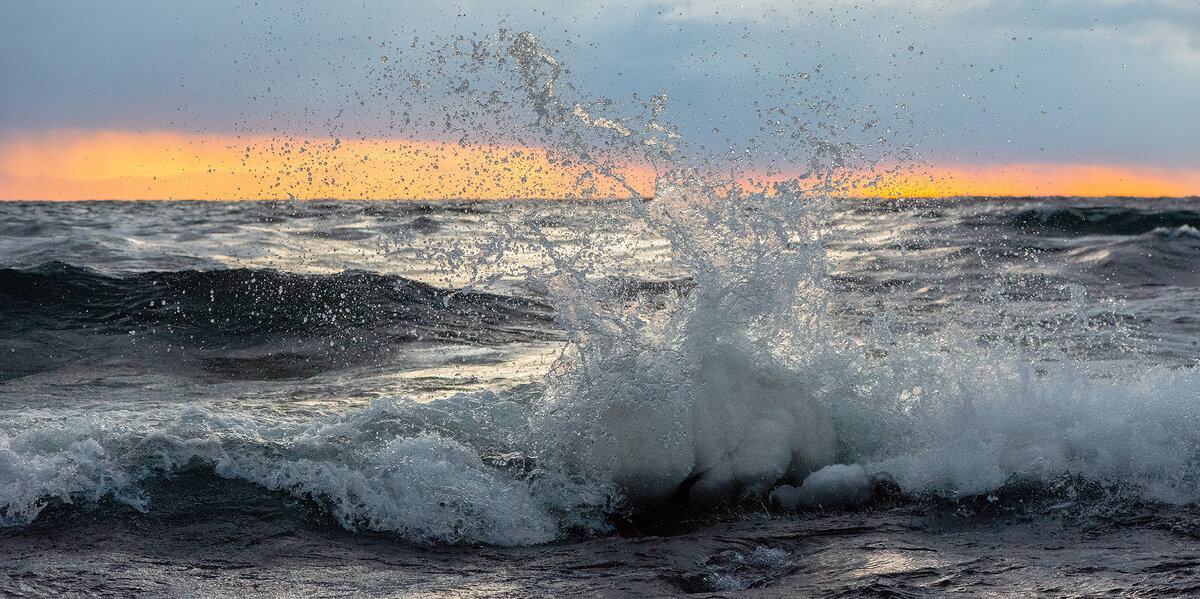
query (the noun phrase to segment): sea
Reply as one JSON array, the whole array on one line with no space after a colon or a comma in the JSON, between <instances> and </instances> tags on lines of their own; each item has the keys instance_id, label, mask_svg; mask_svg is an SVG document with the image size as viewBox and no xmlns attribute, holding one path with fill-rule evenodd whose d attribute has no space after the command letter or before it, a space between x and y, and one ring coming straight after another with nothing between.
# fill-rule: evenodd
<instances>
[{"instance_id":1,"label":"sea","mask_svg":"<svg viewBox=\"0 0 1200 599\"><path fill-rule=\"evenodd\" d=\"M0 202L0 597L650 597L1195 596L1200 587L1200 198L1033 198L849 199L789 188L719 190L664 178L651 198L609 200Z\"/></svg>"}]
</instances>

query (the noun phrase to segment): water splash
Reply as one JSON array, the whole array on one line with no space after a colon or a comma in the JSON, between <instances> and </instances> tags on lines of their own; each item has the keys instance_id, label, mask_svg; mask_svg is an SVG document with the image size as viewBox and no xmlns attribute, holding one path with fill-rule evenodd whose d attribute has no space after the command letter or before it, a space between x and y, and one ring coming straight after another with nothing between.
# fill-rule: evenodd
<instances>
[{"instance_id":1,"label":"water splash","mask_svg":"<svg viewBox=\"0 0 1200 599\"><path fill-rule=\"evenodd\" d=\"M141 414L109 409L103 415L54 419L30 412L0 424L0 479L25 481L0 491L0 517L8 524L32 521L51 500L92 502L108 497L137 509L149 509L144 481L206 469L318 504L346 528L393 531L414 542L532 544L556 540L576 531L596 535L627 509L643 511L672 501L707 509L774 492L779 504L825 506L860 502L877 472L887 472L908 496L958 497L997 490L1015 477L1058 481L1065 473L1137 487L1149 497L1180 502L1195 502L1199 484L1196 372L1152 369L1140 377L1095 377L1085 364L1066 355L1042 361L1017 343L980 343L969 322L942 331L898 331L884 313L867 332L848 330L838 316L825 242L837 204L830 198L871 165L860 145L845 139L849 126L814 125L786 110L765 112L771 136L793 139L803 170L769 185L748 186L734 173L715 176L720 160L692 164L680 157L688 143L670 127L665 97L639 102L642 112L623 116L618 108L630 104L588 100L570 84L569 71L529 33L448 42L416 83L395 70L388 79L429 86L432 79L461 90L438 107L446 109L446 130L459 134L464 145L511 136L522 143L544 145L560 160L583 166L590 177L615 179L632 197L603 205L588 222L572 221L569 207L532 203L496 217L491 229L454 235L454 223L438 224L444 245L430 244L407 254L486 289L500 280L519 281L519 293L545 296L567 345L541 384L504 393L470 393L424 404L402 399L376 399L369 406L328 415L300 412L285 419L271 409L256 416L242 408L147 407ZM661 176L648 202L637 197L621 170L629 161L652 163ZM802 109L838 113L831 103L807 102ZM429 293L447 306L455 291Z\"/></svg>"}]
</instances>

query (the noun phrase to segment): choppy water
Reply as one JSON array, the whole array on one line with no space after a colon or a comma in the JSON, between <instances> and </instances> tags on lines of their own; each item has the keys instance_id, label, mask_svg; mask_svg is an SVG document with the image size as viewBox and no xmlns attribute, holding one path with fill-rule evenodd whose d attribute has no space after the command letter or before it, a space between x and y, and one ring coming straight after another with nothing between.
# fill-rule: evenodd
<instances>
[{"instance_id":1,"label":"choppy water","mask_svg":"<svg viewBox=\"0 0 1200 599\"><path fill-rule=\"evenodd\" d=\"M1197 591L1200 479L1200 269L1200 210L1195 200L1074 199L827 200L812 194L718 194L664 181L650 202L504 202L0 203L0 553L5 564L0 593L14 595L643 595L691 593L834 596L1188 594Z\"/></svg>"}]
</instances>

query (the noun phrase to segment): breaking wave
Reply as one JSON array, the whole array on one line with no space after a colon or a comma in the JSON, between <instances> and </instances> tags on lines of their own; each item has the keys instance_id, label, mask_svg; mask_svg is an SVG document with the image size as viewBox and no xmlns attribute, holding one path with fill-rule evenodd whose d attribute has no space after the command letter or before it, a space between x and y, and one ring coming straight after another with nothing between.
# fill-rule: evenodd
<instances>
[{"instance_id":1,"label":"breaking wave","mask_svg":"<svg viewBox=\"0 0 1200 599\"><path fill-rule=\"evenodd\" d=\"M606 219L546 234L533 219L518 224L551 260L520 273L546 302L435 288L398 277L356 272L317 276L257 270L159 272L113 277L62 264L0 272L0 326L9 339L55 337L65 330L165 339L146 353L161 358L170 347L259 347L272 356L282 340L318 339L317 348L289 343L293 354L334 364L366 360L400 344L419 341L488 343L559 338L566 345L542 383L498 393L480 392L429 402L390 397L342 414L179 406L45 413L36 409L16 411L0 427L0 520L9 525L28 524L53 503L114 501L135 509L154 509L147 484L201 470L312 501L347 529L392 532L411 542L525 545L611 530L619 520L663 512L696 514L773 501L779 509L827 509L863 504L880 492L933 501L989 494L1019 478L1054 484L1065 479L1110 482L1149 500L1194 504L1200 497L1200 380L1194 369L1145 368L1139 376L1114 375L1068 355L1038 358L1017 342L980 343L969 322L919 334L894 330L884 309L867 335L851 335L837 322L825 245L832 178L853 165L855 147L828 126L804 128L784 136L812 157L805 177L754 190L704 180L682 167L659 179L653 199L605 207L641 223L670 247L672 283L613 283L628 237L605 235ZM455 56L509 70L519 101L533 103L534 130L560 143L562 155L582 158L610 147L643 151L669 163L678 134L658 121L664 98L654 97L643 120L605 118L607 104L585 105L561 98L566 71L527 34L501 35ZM1008 224L1071 236L1157 234L1200 226L1200 215L1190 211L1147 212L1104 208L1036 209L1007 214ZM42 358L25 357L4 368L9 378L40 369ZM321 239L356 238L351 231L330 229ZM597 176L620 177L608 163L594 166ZM352 348L326 355L328 346ZM774 129L788 121L772 115Z\"/></svg>"},{"instance_id":2,"label":"breaking wave","mask_svg":"<svg viewBox=\"0 0 1200 599\"><path fill-rule=\"evenodd\" d=\"M72 413L48 420L34 409L0 425L0 478L13 482L0 490L0 515L8 525L32 522L48 505L112 501L140 510L154 510L154 489L198 470L307 500L347 529L391 532L411 542L525 545L608 531L625 519L669 513L698 515L763 501L782 509L832 509L868 504L881 493L919 501L946 501L1000 493L1018 479L1062 490L1063 481L1120 486L1135 500L1193 504L1200 495L1200 377L1193 369L1152 368L1136 377L1106 375L1071 357L1036 361L1018 344L981 345L966 329L916 335L893 332L883 317L867 336L851 337L830 317L832 294L821 236L822 198L783 188L761 193L718 194L665 180L652 203L632 202L628 208L670 242L685 279L648 296L595 274L607 255L597 247L559 251L544 284L568 345L542 384L497 393L473 393L425 403L401 398L382 399L348 413L304 417L193 406ZM357 272L323 278L234 271L99 279L109 286L154 289L170 279L175 290L205 290L215 276L235 298L247 286L275 297L306 297L295 289L364 289L401 296L441 318L451 292ZM469 305L534 308L511 298L478 296ZM129 319L151 317L126 307ZM72 272L66 280L98 275Z\"/></svg>"}]
</instances>

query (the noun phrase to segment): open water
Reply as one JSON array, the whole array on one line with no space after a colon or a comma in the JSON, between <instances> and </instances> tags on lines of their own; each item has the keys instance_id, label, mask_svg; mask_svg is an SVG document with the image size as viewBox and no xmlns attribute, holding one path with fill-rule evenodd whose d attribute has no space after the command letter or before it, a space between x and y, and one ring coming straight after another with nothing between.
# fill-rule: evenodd
<instances>
[{"instance_id":1,"label":"open water","mask_svg":"<svg viewBox=\"0 0 1200 599\"><path fill-rule=\"evenodd\" d=\"M640 596L697 593L707 596L1182 596L1200 592L1200 208L1195 198L834 200L812 193L716 193L664 178L652 200L594 201L0 203L0 596Z\"/></svg>"}]
</instances>

